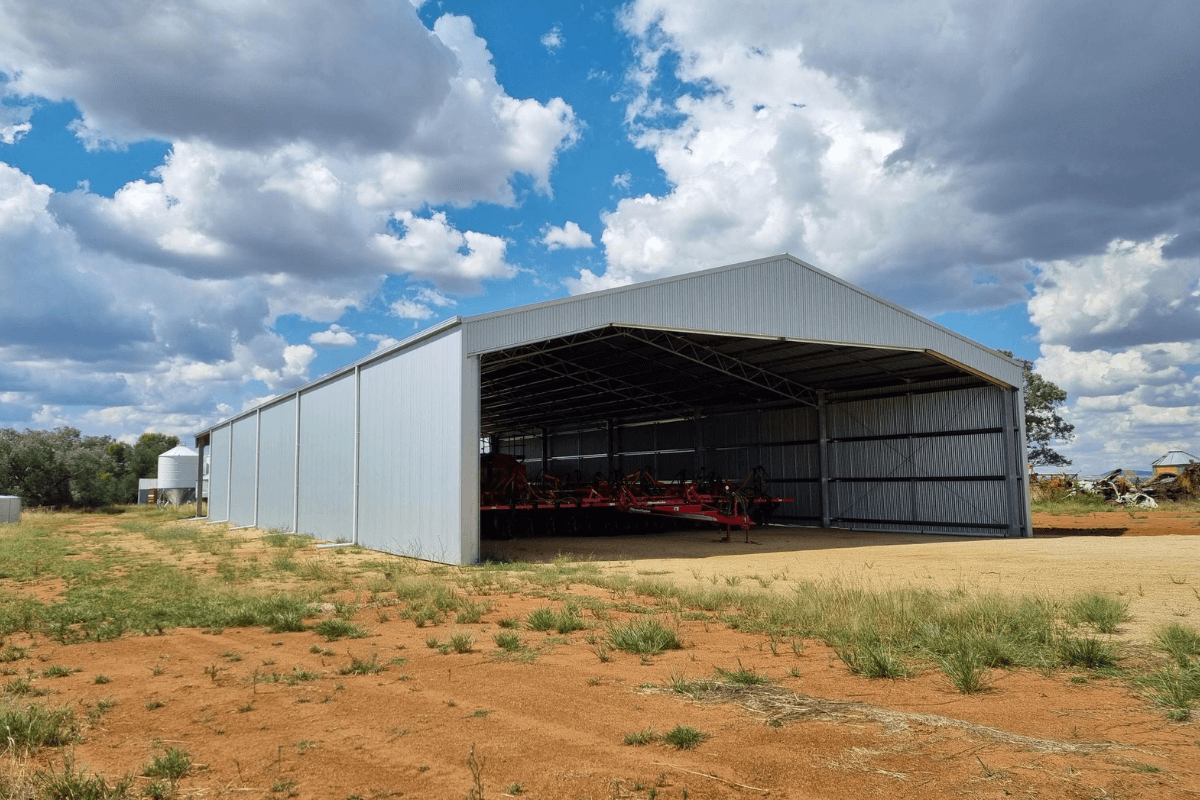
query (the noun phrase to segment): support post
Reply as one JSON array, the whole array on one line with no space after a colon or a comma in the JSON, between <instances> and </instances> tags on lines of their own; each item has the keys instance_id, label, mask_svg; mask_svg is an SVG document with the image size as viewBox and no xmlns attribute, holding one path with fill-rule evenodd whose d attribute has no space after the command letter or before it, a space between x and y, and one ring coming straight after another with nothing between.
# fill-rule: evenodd
<instances>
[{"instance_id":1,"label":"support post","mask_svg":"<svg viewBox=\"0 0 1200 800\"><path fill-rule=\"evenodd\" d=\"M196 502L197 506L195 515L197 518L207 515L201 513L204 500L203 490L204 476L204 453L207 440L197 437L196 442L198 454L196 494Z\"/></svg>"},{"instance_id":2,"label":"support post","mask_svg":"<svg viewBox=\"0 0 1200 800\"><path fill-rule=\"evenodd\" d=\"M606 437L607 441L606 446L606 474L611 480L615 465L615 422L612 418L606 421Z\"/></svg>"},{"instance_id":3,"label":"support post","mask_svg":"<svg viewBox=\"0 0 1200 800\"><path fill-rule=\"evenodd\" d=\"M300 420L302 393L296 392L295 425L294 482L292 529L292 534L299 534L298 521L299 517L300 485L300 464L301 446L300 442L301 430Z\"/></svg>"},{"instance_id":4,"label":"support post","mask_svg":"<svg viewBox=\"0 0 1200 800\"><path fill-rule=\"evenodd\" d=\"M351 540L355 545L359 544L359 497L360 475L360 421L361 399L361 366L356 365L354 371L354 409L353 422L354 430L353 453L353 492L352 503Z\"/></svg>"},{"instance_id":5,"label":"support post","mask_svg":"<svg viewBox=\"0 0 1200 800\"><path fill-rule=\"evenodd\" d=\"M261 424L261 409L255 409L255 416L256 429L255 450L254 483L254 506L252 527L258 528L259 506L260 468Z\"/></svg>"},{"instance_id":6,"label":"support post","mask_svg":"<svg viewBox=\"0 0 1200 800\"><path fill-rule=\"evenodd\" d=\"M1029 503L1028 470L1025 461L1024 415L1018 411L1023 411L1023 390L1018 388L1011 391L1005 390L1002 404L1002 457L1005 469L1005 487L1009 519L1006 537L1032 537Z\"/></svg>"},{"instance_id":7,"label":"support post","mask_svg":"<svg viewBox=\"0 0 1200 800\"><path fill-rule=\"evenodd\" d=\"M540 428L541 434L541 469L544 475L549 475L549 433L546 427Z\"/></svg>"},{"instance_id":8,"label":"support post","mask_svg":"<svg viewBox=\"0 0 1200 800\"><path fill-rule=\"evenodd\" d=\"M818 414L818 445L819 487L822 527L827 528L831 527L831 512L829 496L829 466L827 408L824 390L817 390L818 402L817 406Z\"/></svg>"}]
</instances>

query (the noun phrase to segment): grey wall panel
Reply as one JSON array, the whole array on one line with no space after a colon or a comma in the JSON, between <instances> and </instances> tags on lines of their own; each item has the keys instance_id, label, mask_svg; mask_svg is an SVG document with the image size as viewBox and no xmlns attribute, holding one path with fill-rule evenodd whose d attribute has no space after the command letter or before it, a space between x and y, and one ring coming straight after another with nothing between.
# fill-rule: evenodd
<instances>
[{"instance_id":1,"label":"grey wall panel","mask_svg":"<svg viewBox=\"0 0 1200 800\"><path fill-rule=\"evenodd\" d=\"M1008 495L1002 412L1009 393L993 386L880 398L828 406L831 441L829 448L831 514L835 525L896 530L921 530L974 535L1006 535L1012 523L1014 505ZM836 441L837 437L874 437L901 437Z\"/></svg>"},{"instance_id":2,"label":"grey wall panel","mask_svg":"<svg viewBox=\"0 0 1200 800\"><path fill-rule=\"evenodd\" d=\"M291 530L293 522L295 487L296 433L297 403L295 397L262 410L259 419L259 460L258 527Z\"/></svg>"},{"instance_id":3,"label":"grey wall panel","mask_svg":"<svg viewBox=\"0 0 1200 800\"><path fill-rule=\"evenodd\" d=\"M210 437L210 457L209 495L208 518L213 521L229 520L229 502L228 485L229 481L230 425L225 425L212 431Z\"/></svg>"},{"instance_id":4,"label":"grey wall panel","mask_svg":"<svg viewBox=\"0 0 1200 800\"><path fill-rule=\"evenodd\" d=\"M361 369L359 495L359 543L367 547L448 563L462 563L462 537L463 426L463 382L461 330L456 329L417 347L366 366Z\"/></svg>"},{"instance_id":5,"label":"grey wall panel","mask_svg":"<svg viewBox=\"0 0 1200 800\"><path fill-rule=\"evenodd\" d=\"M803 340L931 350L1014 386L1021 384L1021 367L980 345L787 255L671 278L465 319L468 352L484 352L618 323L725 333L760 335Z\"/></svg>"},{"instance_id":6,"label":"grey wall panel","mask_svg":"<svg viewBox=\"0 0 1200 800\"><path fill-rule=\"evenodd\" d=\"M354 453L354 424L355 390L354 374L350 373L300 394L300 458L298 531L330 540L352 540Z\"/></svg>"},{"instance_id":7,"label":"grey wall panel","mask_svg":"<svg viewBox=\"0 0 1200 800\"><path fill-rule=\"evenodd\" d=\"M252 525L255 520L255 494L257 438L257 416L253 415L233 422L231 428L231 477L229 493L229 521L239 525Z\"/></svg>"}]
</instances>

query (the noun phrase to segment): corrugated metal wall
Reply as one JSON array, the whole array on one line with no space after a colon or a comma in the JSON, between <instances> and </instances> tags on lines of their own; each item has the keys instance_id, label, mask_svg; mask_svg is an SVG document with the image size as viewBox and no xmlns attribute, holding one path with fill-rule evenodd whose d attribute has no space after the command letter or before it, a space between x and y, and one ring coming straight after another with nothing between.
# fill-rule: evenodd
<instances>
[{"instance_id":1,"label":"corrugated metal wall","mask_svg":"<svg viewBox=\"0 0 1200 800\"><path fill-rule=\"evenodd\" d=\"M486 352L618 323L746 335L761 335L807 340L931 350L1018 387L1022 381L1021 367L961 336L793 258L782 256L723 268L465 319L467 352Z\"/></svg>"},{"instance_id":2,"label":"corrugated metal wall","mask_svg":"<svg viewBox=\"0 0 1200 800\"><path fill-rule=\"evenodd\" d=\"M996 387L982 387L830 404L827 408L829 447L830 516L835 527L1002 536L1008 534L1014 513L1005 459L1004 404L1011 401L1010 392Z\"/></svg>"},{"instance_id":3,"label":"corrugated metal wall","mask_svg":"<svg viewBox=\"0 0 1200 800\"><path fill-rule=\"evenodd\" d=\"M296 435L296 398L292 398L262 410L259 419L259 455L258 527L291 530L293 524L295 489Z\"/></svg>"},{"instance_id":4,"label":"corrugated metal wall","mask_svg":"<svg viewBox=\"0 0 1200 800\"><path fill-rule=\"evenodd\" d=\"M1021 486L1020 436L1013 428L1005 432L1005 405L1014 403L1014 393L997 387L976 387L829 403L826 407L829 508L821 508L820 411L811 407L757 410L706 417L701 420L669 420L614 428L613 468L625 475L645 466L660 480L671 480L683 469L690 478L701 468L739 482L757 465L765 469L774 495L791 500L778 508L776 521L819 526L826 511L834 527L994 536L1015 535L1024 525L1023 506L1017 496ZM594 427L548 434L548 469L553 475L587 481L596 472L608 476L608 430ZM500 449L523 460L532 478L542 467L542 441L540 435L502 441Z\"/></svg>"},{"instance_id":5,"label":"corrugated metal wall","mask_svg":"<svg viewBox=\"0 0 1200 800\"><path fill-rule=\"evenodd\" d=\"M353 536L355 378L352 372L300 394L300 419L299 532L327 539L351 541Z\"/></svg>"},{"instance_id":6,"label":"corrugated metal wall","mask_svg":"<svg viewBox=\"0 0 1200 800\"><path fill-rule=\"evenodd\" d=\"M461 329L457 329L416 347L361 368L360 411L359 513L358 542L366 547L442 562L461 562L461 502L463 473L460 446L463 403Z\"/></svg>"},{"instance_id":7,"label":"corrugated metal wall","mask_svg":"<svg viewBox=\"0 0 1200 800\"><path fill-rule=\"evenodd\" d=\"M253 415L232 422L231 449L232 453L231 466L233 479L229 488L229 521L238 525L252 525L255 521L255 504L257 441L257 415Z\"/></svg>"},{"instance_id":8,"label":"corrugated metal wall","mask_svg":"<svg viewBox=\"0 0 1200 800\"><path fill-rule=\"evenodd\" d=\"M229 503L228 488L229 480L230 426L226 425L215 429L211 433L208 517L214 521L224 521L229 519Z\"/></svg>"}]
</instances>

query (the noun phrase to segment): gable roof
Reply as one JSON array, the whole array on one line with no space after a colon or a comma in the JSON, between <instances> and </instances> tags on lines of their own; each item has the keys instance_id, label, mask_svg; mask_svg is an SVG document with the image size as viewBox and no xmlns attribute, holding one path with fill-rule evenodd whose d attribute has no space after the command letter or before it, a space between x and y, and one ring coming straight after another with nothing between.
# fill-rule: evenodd
<instances>
[{"instance_id":1,"label":"gable roof","mask_svg":"<svg viewBox=\"0 0 1200 800\"><path fill-rule=\"evenodd\" d=\"M1172 450L1153 462L1151 466L1177 466L1186 465L1192 463L1200 463L1200 458L1180 450Z\"/></svg>"}]
</instances>

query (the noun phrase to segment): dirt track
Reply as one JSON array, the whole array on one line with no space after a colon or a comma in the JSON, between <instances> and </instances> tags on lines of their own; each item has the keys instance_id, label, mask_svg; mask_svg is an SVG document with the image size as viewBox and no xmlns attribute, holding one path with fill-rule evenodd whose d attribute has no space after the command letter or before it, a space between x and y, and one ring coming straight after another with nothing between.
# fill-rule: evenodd
<instances>
[{"instance_id":1,"label":"dirt track","mask_svg":"<svg viewBox=\"0 0 1200 800\"><path fill-rule=\"evenodd\" d=\"M650 575L677 583L738 580L748 585L766 584L785 590L791 580L840 581L880 587L907 585L1064 596L1092 590L1116 593L1129 602L1134 621L1128 628L1132 640L1145 641L1153 627L1200 612L1200 513L1177 516L1168 513L1123 512L1068 516L1036 515L1034 539L978 539L925 535L860 533L808 528L772 528L753 531L750 545L736 532L727 543L711 531L606 537L529 539L486 543L485 552L495 558L546 562L567 555L574 559L599 561L606 571Z\"/></svg>"}]
</instances>

